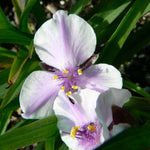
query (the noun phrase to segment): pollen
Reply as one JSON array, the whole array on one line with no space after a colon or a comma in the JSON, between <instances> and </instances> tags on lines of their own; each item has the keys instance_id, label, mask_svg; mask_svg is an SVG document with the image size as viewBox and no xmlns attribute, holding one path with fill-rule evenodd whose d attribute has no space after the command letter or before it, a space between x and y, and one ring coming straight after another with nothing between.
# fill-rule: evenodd
<instances>
[{"instance_id":1,"label":"pollen","mask_svg":"<svg viewBox=\"0 0 150 150\"><path fill-rule=\"evenodd\" d=\"M63 73L67 73L66 74L70 72L68 70L64 70Z\"/></svg>"},{"instance_id":2,"label":"pollen","mask_svg":"<svg viewBox=\"0 0 150 150\"><path fill-rule=\"evenodd\" d=\"M60 89L64 91L65 90L65 86L61 86L63 87Z\"/></svg>"},{"instance_id":3,"label":"pollen","mask_svg":"<svg viewBox=\"0 0 150 150\"><path fill-rule=\"evenodd\" d=\"M92 131L95 131L96 129L94 126L90 125L89 124L87 128Z\"/></svg>"},{"instance_id":4,"label":"pollen","mask_svg":"<svg viewBox=\"0 0 150 150\"><path fill-rule=\"evenodd\" d=\"M78 75L82 75L82 70L80 69L78 69Z\"/></svg>"},{"instance_id":5,"label":"pollen","mask_svg":"<svg viewBox=\"0 0 150 150\"><path fill-rule=\"evenodd\" d=\"M59 77L57 76L53 76L53 79L57 79Z\"/></svg>"},{"instance_id":6,"label":"pollen","mask_svg":"<svg viewBox=\"0 0 150 150\"><path fill-rule=\"evenodd\" d=\"M73 126L70 133L70 137L74 139L77 131L78 131L80 127L78 126L74 127Z\"/></svg>"},{"instance_id":7,"label":"pollen","mask_svg":"<svg viewBox=\"0 0 150 150\"><path fill-rule=\"evenodd\" d=\"M78 86L74 85L73 84L72 89L78 89Z\"/></svg>"},{"instance_id":8,"label":"pollen","mask_svg":"<svg viewBox=\"0 0 150 150\"><path fill-rule=\"evenodd\" d=\"M73 93L70 91L65 94L68 96L72 94Z\"/></svg>"}]
</instances>

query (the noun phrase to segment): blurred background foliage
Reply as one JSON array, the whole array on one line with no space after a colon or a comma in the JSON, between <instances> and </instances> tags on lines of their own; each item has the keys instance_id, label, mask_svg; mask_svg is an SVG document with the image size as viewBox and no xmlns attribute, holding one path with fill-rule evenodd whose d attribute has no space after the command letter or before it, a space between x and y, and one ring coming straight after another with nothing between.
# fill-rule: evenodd
<instances>
[{"instance_id":1,"label":"blurred background foliage","mask_svg":"<svg viewBox=\"0 0 150 150\"><path fill-rule=\"evenodd\" d=\"M32 71L41 69L39 66L39 59L34 50L33 43L34 34L41 24L51 17L54 12L59 9L67 10L69 13L73 13L79 15L87 21L94 29L97 36L97 45L95 53L100 53L100 57L96 63L105 63L112 64L120 70L124 79L124 87L132 91L133 97L126 102L123 108L130 114L121 116L126 122L131 123L132 127L128 129L111 139L107 141L97 149L103 150L118 149L125 150L129 149L134 150L141 150L150 149L150 93L150 39L150 1L148 0L141 1L141 0L69 0L2 0L0 2L0 150L12 150L16 149L35 150L64 150L68 149L64 143L61 140L56 126L57 122L56 117L50 117L40 120L25 120L20 117L21 111L19 107L19 93L25 79Z\"/></svg>"}]
</instances>

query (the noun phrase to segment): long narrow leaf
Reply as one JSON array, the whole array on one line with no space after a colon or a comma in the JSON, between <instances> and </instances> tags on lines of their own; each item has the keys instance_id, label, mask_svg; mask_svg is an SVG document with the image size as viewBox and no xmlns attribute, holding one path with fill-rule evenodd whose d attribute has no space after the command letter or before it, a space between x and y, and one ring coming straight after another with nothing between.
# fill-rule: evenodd
<instances>
[{"instance_id":1,"label":"long narrow leaf","mask_svg":"<svg viewBox=\"0 0 150 150\"><path fill-rule=\"evenodd\" d=\"M100 56L100 60L103 62L105 62L111 64L114 60L121 49L128 36L133 28L137 22L138 20L141 16L146 8L146 7L149 3L149 0L142 1L140 0L136 0L134 4L124 18L121 22L117 29L112 36L108 42L106 46L103 50Z\"/></svg>"},{"instance_id":2,"label":"long narrow leaf","mask_svg":"<svg viewBox=\"0 0 150 150\"><path fill-rule=\"evenodd\" d=\"M122 49L119 53L117 57L117 58L113 64L113 65L118 66L122 63L123 63L128 59L130 58L140 50L146 46L150 43L150 20L149 22L145 24L143 28L135 33L134 33L129 36ZM141 39L142 36L142 41Z\"/></svg>"},{"instance_id":3,"label":"long narrow leaf","mask_svg":"<svg viewBox=\"0 0 150 150\"><path fill-rule=\"evenodd\" d=\"M1 113L0 114L0 135L2 135L6 130L9 122L10 116L11 118L12 111L7 111L9 112Z\"/></svg>"},{"instance_id":4,"label":"long narrow leaf","mask_svg":"<svg viewBox=\"0 0 150 150\"><path fill-rule=\"evenodd\" d=\"M0 43L10 43L24 45L29 45L33 37L31 34L27 34L18 30L14 28L10 28L12 29L0 29Z\"/></svg>"},{"instance_id":5,"label":"long narrow leaf","mask_svg":"<svg viewBox=\"0 0 150 150\"><path fill-rule=\"evenodd\" d=\"M145 91L144 89L139 86L138 86L135 84L129 81L125 80L123 80L123 85L124 87L129 89L145 97L150 98L150 94Z\"/></svg>"},{"instance_id":6,"label":"long narrow leaf","mask_svg":"<svg viewBox=\"0 0 150 150\"><path fill-rule=\"evenodd\" d=\"M36 121L28 125L21 127L17 129L15 129L10 132L6 133L1 136L0 137L0 149L3 150L10 150L20 148L24 146L31 145L31 144L45 140L49 137L52 137L57 135L58 133L56 123L56 117L49 117L44 119Z\"/></svg>"},{"instance_id":7,"label":"long narrow leaf","mask_svg":"<svg viewBox=\"0 0 150 150\"><path fill-rule=\"evenodd\" d=\"M78 14L81 12L90 1L91 0L78 0L75 4L71 9L69 12L69 13Z\"/></svg>"},{"instance_id":8,"label":"long narrow leaf","mask_svg":"<svg viewBox=\"0 0 150 150\"><path fill-rule=\"evenodd\" d=\"M118 0L120 1L112 0L102 0L98 6L94 6L97 7L93 9L97 9L96 13L94 13L94 14L88 21L94 28L96 32L100 31L104 28L106 27L115 20L126 7L130 4L131 0ZM105 7L102 6L106 5L105 6Z\"/></svg>"},{"instance_id":9,"label":"long narrow leaf","mask_svg":"<svg viewBox=\"0 0 150 150\"><path fill-rule=\"evenodd\" d=\"M18 0L12 0L12 3L15 9L16 14L18 19L18 21L20 21L20 17L22 13L22 9L20 3L20 1Z\"/></svg>"},{"instance_id":10,"label":"long narrow leaf","mask_svg":"<svg viewBox=\"0 0 150 150\"><path fill-rule=\"evenodd\" d=\"M7 48L0 47L0 56L2 56L10 58L15 58L13 57L17 54L16 53L10 50L5 49Z\"/></svg>"},{"instance_id":11,"label":"long narrow leaf","mask_svg":"<svg viewBox=\"0 0 150 150\"><path fill-rule=\"evenodd\" d=\"M17 55L18 56L15 56L11 69L9 75L8 82L9 84L13 84L16 80L19 75L20 72L23 66L27 60L28 58L28 52L24 51L25 50L20 50Z\"/></svg>"},{"instance_id":12,"label":"long narrow leaf","mask_svg":"<svg viewBox=\"0 0 150 150\"><path fill-rule=\"evenodd\" d=\"M30 13L32 9L36 4L37 3L39 3L39 0L30 0L27 4L21 16L20 21L20 27L21 31L25 32L29 32L28 25L28 18Z\"/></svg>"},{"instance_id":13,"label":"long narrow leaf","mask_svg":"<svg viewBox=\"0 0 150 150\"><path fill-rule=\"evenodd\" d=\"M0 6L0 29L6 29L11 27L12 26L9 22L7 18L1 8Z\"/></svg>"}]
</instances>

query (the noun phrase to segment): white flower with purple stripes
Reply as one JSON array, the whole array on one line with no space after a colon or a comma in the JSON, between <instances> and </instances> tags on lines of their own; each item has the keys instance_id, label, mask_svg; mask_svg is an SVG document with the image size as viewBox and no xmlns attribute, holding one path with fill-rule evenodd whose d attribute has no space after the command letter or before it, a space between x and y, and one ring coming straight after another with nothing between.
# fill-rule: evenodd
<instances>
[{"instance_id":1,"label":"white flower with purple stripes","mask_svg":"<svg viewBox=\"0 0 150 150\"><path fill-rule=\"evenodd\" d=\"M52 18L47 21L40 27L36 33L34 38L34 42L35 50L39 57L42 62L41 65L44 70L42 71L35 71L30 74L25 81L22 88L20 95L20 105L23 112L22 116L25 118L37 118L37 119L52 115L53 113L52 107L55 99L58 95L59 91L63 91L68 96L80 89L86 88L95 90L101 92L106 91L109 87L122 88L122 79L120 73L117 69L110 65L105 64L101 64L93 65L98 56L93 54L95 49L96 43L96 37L94 32L91 26L84 20L78 16L73 14L67 15L67 12L60 10L55 13Z\"/></svg>"}]
</instances>

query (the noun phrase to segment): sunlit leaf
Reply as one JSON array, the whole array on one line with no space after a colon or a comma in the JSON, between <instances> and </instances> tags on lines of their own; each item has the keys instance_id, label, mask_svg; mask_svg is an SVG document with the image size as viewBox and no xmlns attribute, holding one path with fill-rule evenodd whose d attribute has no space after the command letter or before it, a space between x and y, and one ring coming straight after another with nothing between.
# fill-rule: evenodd
<instances>
[{"instance_id":1,"label":"sunlit leaf","mask_svg":"<svg viewBox=\"0 0 150 150\"><path fill-rule=\"evenodd\" d=\"M111 64L115 59L117 55L121 49L128 36L135 25L143 13L146 7L149 3L149 0L145 0L144 3L140 0L136 0L134 4L125 16L119 25L117 29L114 33L109 40L107 44L101 53L100 58L101 61L104 62Z\"/></svg>"},{"instance_id":2,"label":"sunlit leaf","mask_svg":"<svg viewBox=\"0 0 150 150\"><path fill-rule=\"evenodd\" d=\"M71 14L79 14L85 7L90 1L91 0L78 0L74 5L69 12Z\"/></svg>"},{"instance_id":3,"label":"sunlit leaf","mask_svg":"<svg viewBox=\"0 0 150 150\"><path fill-rule=\"evenodd\" d=\"M99 4L98 6L97 4L93 10L95 12L94 14L88 21L94 28L96 32L100 31L102 30L115 20L124 9L130 4L131 0L118 0L120 1L112 0L102 0Z\"/></svg>"},{"instance_id":4,"label":"sunlit leaf","mask_svg":"<svg viewBox=\"0 0 150 150\"><path fill-rule=\"evenodd\" d=\"M145 24L143 28L139 30L134 33L131 34L126 41L122 49L119 53L116 60L115 60L114 64L115 66L119 66L120 64L125 62L128 59L132 57L133 57L133 55L140 51L140 50L146 46L150 43L150 20L149 22ZM142 36L142 41L141 39Z\"/></svg>"},{"instance_id":5,"label":"sunlit leaf","mask_svg":"<svg viewBox=\"0 0 150 150\"><path fill-rule=\"evenodd\" d=\"M0 146L1 150L10 150L20 148L24 146L31 145L31 144L45 140L49 137L58 136L58 132L56 124L56 117L49 117L44 119L36 121L30 124L11 131L0 136Z\"/></svg>"},{"instance_id":6,"label":"sunlit leaf","mask_svg":"<svg viewBox=\"0 0 150 150\"><path fill-rule=\"evenodd\" d=\"M131 90L145 97L150 98L150 94L148 93L142 88L134 83L131 82L126 80L123 80L123 84L124 88L130 89Z\"/></svg>"}]
</instances>

